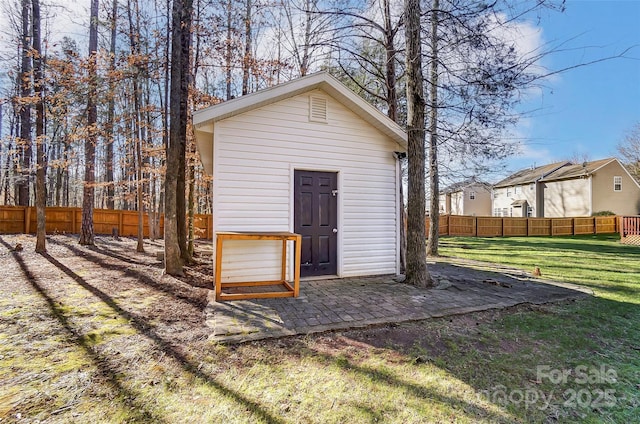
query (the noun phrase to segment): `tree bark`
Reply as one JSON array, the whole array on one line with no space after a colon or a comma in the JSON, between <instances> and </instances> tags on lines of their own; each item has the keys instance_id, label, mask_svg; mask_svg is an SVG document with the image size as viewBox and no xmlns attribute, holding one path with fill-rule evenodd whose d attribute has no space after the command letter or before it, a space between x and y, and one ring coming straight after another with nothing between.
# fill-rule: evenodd
<instances>
[{"instance_id":1,"label":"tree bark","mask_svg":"<svg viewBox=\"0 0 640 424\"><path fill-rule=\"evenodd\" d=\"M114 75L116 68L116 48L118 0L113 0L112 7L111 33L110 36L110 48L109 69L110 73L109 80L109 96L105 136L106 140L105 164L106 172L105 178L106 186L106 206L109 210L115 208L114 196L115 194L113 165L114 157L114 146L115 136L114 131L115 109L115 88Z\"/></svg>"},{"instance_id":2,"label":"tree bark","mask_svg":"<svg viewBox=\"0 0 640 424\"><path fill-rule=\"evenodd\" d=\"M424 143L425 129L424 115L425 103L423 85L420 22L421 13L419 0L405 0L407 81L408 137L408 212L406 281L410 284L420 287L428 287L432 284L426 261L425 239L426 235L425 226L425 147Z\"/></svg>"},{"instance_id":3,"label":"tree bark","mask_svg":"<svg viewBox=\"0 0 640 424\"><path fill-rule=\"evenodd\" d=\"M134 115L133 124L133 136L136 167L136 196L137 204L136 208L138 212L137 239L136 252L144 252L144 237L143 230L144 208L144 200L142 176L143 161L142 160L143 136L140 124L142 117L140 104L141 92L139 79L140 74L138 65L134 65L132 80L133 90ZM134 59L134 63L139 63L142 59L139 42L140 31L137 18L135 27L132 14L133 14L131 2L129 0L127 10L129 23L130 53ZM138 17L138 5L136 1L135 7L136 11L136 17Z\"/></svg>"},{"instance_id":4,"label":"tree bark","mask_svg":"<svg viewBox=\"0 0 640 424\"><path fill-rule=\"evenodd\" d=\"M30 174L32 150L31 129L31 107L28 99L31 94L31 59L29 53L31 43L29 34L30 0L22 0L22 31L21 42L22 46L21 55L21 69L18 82L20 89L20 140L22 157L21 172L21 176L17 184L17 191L18 193L17 204L21 206L29 206L30 198Z\"/></svg>"},{"instance_id":5,"label":"tree bark","mask_svg":"<svg viewBox=\"0 0 640 424\"><path fill-rule=\"evenodd\" d=\"M178 197L184 198L184 191L178 192L180 164L186 136L186 104L188 84L187 78L188 74L184 74L185 62L188 67L189 55L189 44L192 8L192 0L174 0L172 14L172 34L170 108L170 134L167 149L167 169L165 179L165 273L172 275L183 275L183 263L179 238L179 227L185 227L185 220L179 221L178 212ZM184 162L182 167L184 171Z\"/></svg>"},{"instance_id":6,"label":"tree bark","mask_svg":"<svg viewBox=\"0 0 640 424\"><path fill-rule=\"evenodd\" d=\"M387 101L388 109L387 116L395 122L398 122L397 109L397 101L398 103L396 85L396 69L395 65L396 57L396 50L394 40L396 32L392 25L391 19L390 0L384 0L384 15L385 43L386 62L385 71L385 80L387 96Z\"/></svg>"},{"instance_id":7,"label":"tree bark","mask_svg":"<svg viewBox=\"0 0 640 424\"><path fill-rule=\"evenodd\" d=\"M249 90L249 84L250 72L252 60L251 56L252 40L252 0L246 0L245 30L245 48L243 64L242 96L248 94Z\"/></svg>"},{"instance_id":8,"label":"tree bark","mask_svg":"<svg viewBox=\"0 0 640 424\"><path fill-rule=\"evenodd\" d=\"M97 108L96 104L97 90L97 62L98 8L99 4L98 0L91 0L91 8L89 42L89 51L88 74L89 82L88 87L87 114L87 136L84 144L85 150L85 173L83 193L83 203L81 229L79 241L80 245L94 245L94 234L93 217L95 186L95 153L97 141Z\"/></svg>"},{"instance_id":9,"label":"tree bark","mask_svg":"<svg viewBox=\"0 0 640 424\"><path fill-rule=\"evenodd\" d=\"M44 122L44 105L43 92L44 82L42 66L41 41L41 30L40 7L39 0L32 0L33 44L34 96L36 99L36 152L37 161L36 182L36 209L37 219L36 242L35 251L39 253L46 253L46 218L45 214L46 200L46 168Z\"/></svg>"},{"instance_id":10,"label":"tree bark","mask_svg":"<svg viewBox=\"0 0 640 424\"><path fill-rule=\"evenodd\" d=\"M433 0L432 6L431 31L431 52L430 75L430 118L429 133L430 137L429 146L429 156L430 202L430 218L431 222L427 246L427 254L430 256L438 256L439 232L439 188L438 151L438 134L437 130L438 114L438 47L439 5L439 0Z\"/></svg>"}]
</instances>

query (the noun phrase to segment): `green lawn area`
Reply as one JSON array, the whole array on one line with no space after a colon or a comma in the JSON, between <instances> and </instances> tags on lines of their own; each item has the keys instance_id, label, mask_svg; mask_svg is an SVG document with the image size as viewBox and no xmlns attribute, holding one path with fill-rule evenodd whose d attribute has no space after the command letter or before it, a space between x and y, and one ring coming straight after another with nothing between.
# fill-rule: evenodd
<instances>
[{"instance_id":1,"label":"green lawn area","mask_svg":"<svg viewBox=\"0 0 640 424\"><path fill-rule=\"evenodd\" d=\"M99 251L77 247L74 241L59 236L55 259L30 253L0 255L0 266L6 277L0 288L0 422L94 423L148 422L159 423L435 423L554 422L637 423L640 399L640 248L620 245L614 238L600 236L571 238L442 238L441 254L505 264L531 271L538 265L544 278L586 285L596 294L584 300L545 305L530 305L445 318L227 346L212 343L205 338L210 330L202 327L196 293L162 278L152 265L154 258L132 252L112 258L108 267L97 260ZM186 323L178 314L182 311L194 311Z\"/></svg>"},{"instance_id":2,"label":"green lawn area","mask_svg":"<svg viewBox=\"0 0 640 424\"><path fill-rule=\"evenodd\" d=\"M544 382L534 385L543 392L563 395L566 404L557 406L564 420L586 422L637 422L640 400L640 247L620 244L616 236L594 236L527 238L442 238L440 251L442 255L503 264L530 271L539 266L543 278L580 284L594 290L595 297L569 304L548 306L539 311L522 311L504 316L487 326L486 330L496 330L499 341L519 344L521 348L517 355L501 355L496 361L483 356L478 364L490 375L509 388L509 381L518 386L526 383L525 375L541 366L540 373L545 373ZM546 369L573 373L554 385L555 378L547 378ZM598 397L606 398L609 393L612 401L603 407L593 401ZM586 369L594 376L586 382L581 373ZM604 368L613 371L611 378L601 378L607 373L599 371ZM464 355L457 360L464 361Z\"/></svg>"}]
</instances>

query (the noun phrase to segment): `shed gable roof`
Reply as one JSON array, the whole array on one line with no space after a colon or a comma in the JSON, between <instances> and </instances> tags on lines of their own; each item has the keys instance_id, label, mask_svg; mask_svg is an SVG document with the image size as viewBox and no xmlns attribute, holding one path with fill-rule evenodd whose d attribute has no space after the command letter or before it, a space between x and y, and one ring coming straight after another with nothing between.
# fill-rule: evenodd
<instances>
[{"instance_id":1,"label":"shed gable roof","mask_svg":"<svg viewBox=\"0 0 640 424\"><path fill-rule=\"evenodd\" d=\"M193 122L197 131L206 132L213 132L212 124L221 120L316 89L321 89L347 107L361 118L398 143L405 150L407 146L407 135L401 127L328 73L323 71L316 73L230 100L193 112Z\"/></svg>"}]
</instances>

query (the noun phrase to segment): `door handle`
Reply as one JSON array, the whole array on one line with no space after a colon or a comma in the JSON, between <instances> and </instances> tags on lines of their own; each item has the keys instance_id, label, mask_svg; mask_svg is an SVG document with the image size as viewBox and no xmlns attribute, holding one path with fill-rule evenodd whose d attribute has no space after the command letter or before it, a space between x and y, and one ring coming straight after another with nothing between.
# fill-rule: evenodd
<instances>
[{"instance_id":1,"label":"door handle","mask_svg":"<svg viewBox=\"0 0 640 424\"><path fill-rule=\"evenodd\" d=\"M335 235L338 231L337 228L335 228L332 230Z\"/></svg>"}]
</instances>

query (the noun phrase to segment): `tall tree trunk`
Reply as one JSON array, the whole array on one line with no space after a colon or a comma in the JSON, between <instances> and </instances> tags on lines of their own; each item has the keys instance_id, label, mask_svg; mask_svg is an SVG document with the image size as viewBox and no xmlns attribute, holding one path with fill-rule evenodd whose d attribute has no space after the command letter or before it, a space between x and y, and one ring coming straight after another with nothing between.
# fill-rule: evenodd
<instances>
[{"instance_id":1,"label":"tall tree trunk","mask_svg":"<svg viewBox=\"0 0 640 424\"><path fill-rule=\"evenodd\" d=\"M81 229L79 241L80 245L94 245L94 239L93 212L94 206L95 184L95 153L97 141L97 108L96 104L97 90L97 57L98 0L91 0L91 10L89 40L89 51L88 74L89 82L87 106L87 137L84 144L85 150L85 170Z\"/></svg>"},{"instance_id":2,"label":"tall tree trunk","mask_svg":"<svg viewBox=\"0 0 640 424\"><path fill-rule=\"evenodd\" d=\"M425 127L425 103L423 85L420 21L421 14L420 0L405 0L406 36L407 99L408 123L407 127L408 135L408 212L406 282L419 287L429 287L432 283L426 264L425 227L425 147L424 143Z\"/></svg>"},{"instance_id":3,"label":"tall tree trunk","mask_svg":"<svg viewBox=\"0 0 640 424\"><path fill-rule=\"evenodd\" d=\"M45 228L46 224L45 210L46 204L46 168L44 122L44 101L42 91L44 87L42 64L41 41L41 30L40 7L39 0L32 0L33 22L33 43L34 95L36 99L36 151L37 161L36 184L36 209L37 219L36 244L35 251L39 253L46 253L46 232Z\"/></svg>"},{"instance_id":4,"label":"tall tree trunk","mask_svg":"<svg viewBox=\"0 0 640 424\"><path fill-rule=\"evenodd\" d=\"M22 29L21 42L22 46L21 55L21 70L18 78L18 82L20 87L20 140L22 156L21 171L21 176L18 181L17 187L18 195L17 204L23 206L29 206L30 198L30 174L32 150L31 131L31 107L28 99L31 94L31 58L29 52L31 46L29 33L30 35L29 21L31 5L29 0L22 0Z\"/></svg>"},{"instance_id":5,"label":"tall tree trunk","mask_svg":"<svg viewBox=\"0 0 640 424\"><path fill-rule=\"evenodd\" d=\"M189 53L189 45L192 9L192 0L174 0L172 12L171 88L170 95L170 135L166 153L167 163L165 181L165 273L172 275L183 275L183 269L182 250L179 237L179 228L182 227L184 232L184 209L182 209L182 221L179 216L179 198L182 197L184 206L184 191L179 192L180 169L184 170L184 146L186 135L186 123L187 115L186 104L188 85L188 73L183 72L188 69ZM182 167L179 166L182 159ZM184 174L182 180L184 184Z\"/></svg>"},{"instance_id":6,"label":"tall tree trunk","mask_svg":"<svg viewBox=\"0 0 640 424\"><path fill-rule=\"evenodd\" d=\"M431 53L430 76L430 118L429 133L430 137L429 146L429 157L430 163L429 167L430 189L430 218L431 222L427 247L427 254L431 256L438 256L439 232L439 176L437 147L438 95L438 34L437 34L439 23L439 0L433 0L432 8L431 27Z\"/></svg>"},{"instance_id":7,"label":"tall tree trunk","mask_svg":"<svg viewBox=\"0 0 640 424\"><path fill-rule=\"evenodd\" d=\"M140 124L142 117L140 104L141 92L139 79L140 75L138 65L134 65L132 80L133 90L133 103L134 107L133 116L133 137L136 167L136 193L138 217L137 234L137 252L144 252L144 235L143 231L144 209L144 196L142 172L143 164L142 156L143 140L144 138ZM127 9L129 24L130 52L136 64L140 62L142 57L140 47L140 31L138 19L134 27L132 5L129 0ZM137 0L135 4L136 18L139 16L138 9L139 9Z\"/></svg>"},{"instance_id":8,"label":"tall tree trunk","mask_svg":"<svg viewBox=\"0 0 640 424\"><path fill-rule=\"evenodd\" d=\"M114 146L115 136L114 131L115 109L115 77L114 75L116 67L116 48L118 0L113 0L112 7L111 33L110 37L109 80L109 96L106 127L106 141L105 163L106 173L105 177L106 187L106 205L107 209L115 209L114 197L115 193L114 180Z\"/></svg>"},{"instance_id":9,"label":"tall tree trunk","mask_svg":"<svg viewBox=\"0 0 640 424\"><path fill-rule=\"evenodd\" d=\"M385 77L386 93L388 108L387 116L395 122L398 122L397 109L397 101L398 103L396 85L397 85L395 64L396 60L395 35L396 32L392 25L391 19L390 0L384 0L384 17L386 65L385 68Z\"/></svg>"},{"instance_id":10,"label":"tall tree trunk","mask_svg":"<svg viewBox=\"0 0 640 424\"><path fill-rule=\"evenodd\" d=\"M232 95L231 91L232 69L232 55L233 51L232 46L232 0L227 0L227 33L226 46L225 59L226 65L225 69L226 73L226 100L231 99Z\"/></svg>"},{"instance_id":11,"label":"tall tree trunk","mask_svg":"<svg viewBox=\"0 0 640 424\"><path fill-rule=\"evenodd\" d=\"M245 30L245 47L243 65L242 96L248 94L249 90L249 81L251 65L252 61L251 57L252 35L251 31L252 17L252 0L246 0Z\"/></svg>"}]
</instances>

